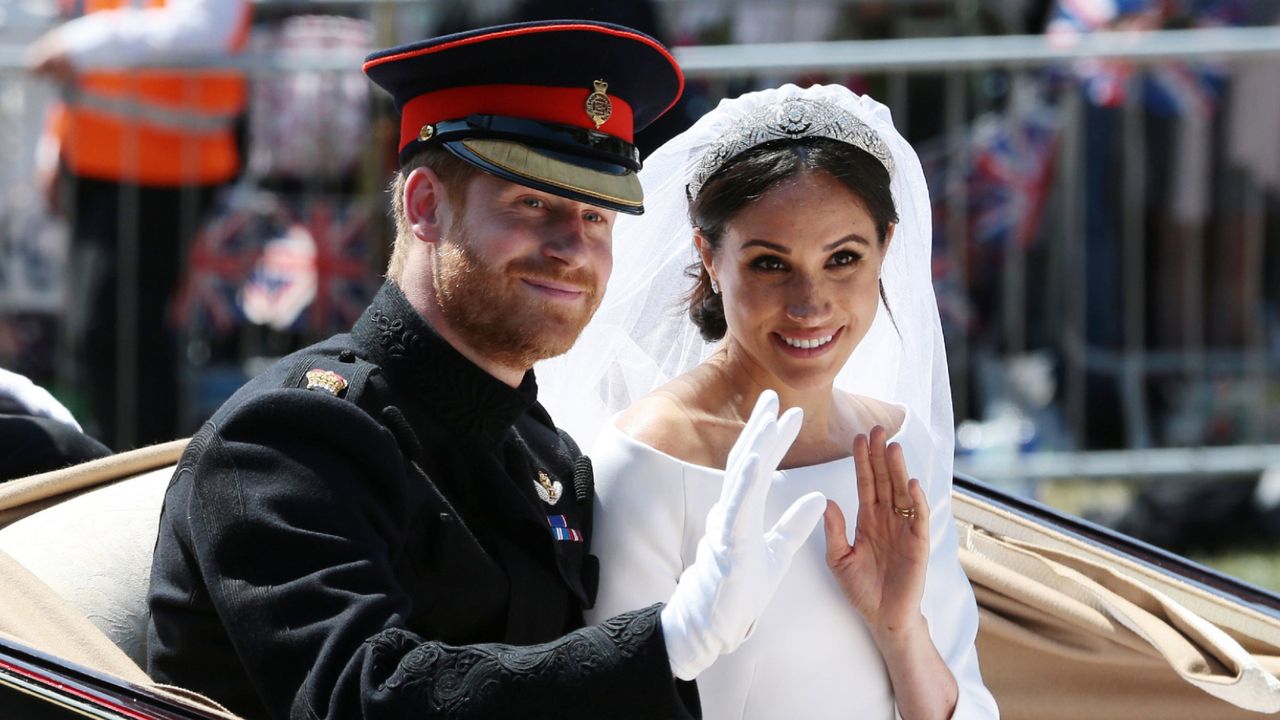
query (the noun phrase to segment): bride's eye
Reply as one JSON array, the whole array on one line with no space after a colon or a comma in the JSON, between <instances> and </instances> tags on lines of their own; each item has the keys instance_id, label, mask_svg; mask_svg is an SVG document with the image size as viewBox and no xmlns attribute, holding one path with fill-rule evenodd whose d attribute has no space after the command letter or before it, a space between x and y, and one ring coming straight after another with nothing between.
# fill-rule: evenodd
<instances>
[{"instance_id":1,"label":"bride's eye","mask_svg":"<svg viewBox=\"0 0 1280 720\"><path fill-rule=\"evenodd\" d=\"M753 259L750 263L750 267L756 270L767 272L776 272L785 270L787 266L781 259L776 256L770 255L763 255Z\"/></svg>"},{"instance_id":2,"label":"bride's eye","mask_svg":"<svg viewBox=\"0 0 1280 720\"><path fill-rule=\"evenodd\" d=\"M861 259L861 255L850 251L842 251L834 254L828 262L829 266L851 266L857 264Z\"/></svg>"}]
</instances>

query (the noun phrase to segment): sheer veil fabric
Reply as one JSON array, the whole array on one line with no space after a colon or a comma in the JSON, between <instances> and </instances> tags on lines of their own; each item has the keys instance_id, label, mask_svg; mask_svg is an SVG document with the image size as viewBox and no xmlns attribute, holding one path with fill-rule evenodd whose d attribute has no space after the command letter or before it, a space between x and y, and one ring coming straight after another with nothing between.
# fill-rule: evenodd
<instances>
[{"instance_id":1,"label":"sheer veil fabric","mask_svg":"<svg viewBox=\"0 0 1280 720\"><path fill-rule=\"evenodd\" d=\"M688 315L685 298L695 281L684 272L696 259L685 191L702 156L730 129L759 109L794 97L832 104L850 113L872 128L889 149L893 162L891 189L900 219L880 276L889 309L882 300L873 324L835 380L836 388L906 406L931 432L935 458L908 459L909 468L932 466L934 478L951 478L954 431L950 388L939 315L931 280L931 207L918 155L894 128L888 107L839 85L803 87L787 85L728 99L646 159L640 177L645 193L645 215L619 216L613 236L614 268L599 310L573 348L564 355L536 366L540 398L558 425L589 450L600 428L614 415L659 386L694 367L715 350L716 344L704 342Z\"/></svg>"}]
</instances>

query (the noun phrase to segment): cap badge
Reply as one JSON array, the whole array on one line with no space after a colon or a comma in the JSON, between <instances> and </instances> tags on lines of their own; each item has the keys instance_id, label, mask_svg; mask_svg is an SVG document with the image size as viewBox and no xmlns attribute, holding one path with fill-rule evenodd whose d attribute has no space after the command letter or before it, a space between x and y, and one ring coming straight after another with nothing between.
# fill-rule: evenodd
<instances>
[{"instance_id":1,"label":"cap badge","mask_svg":"<svg viewBox=\"0 0 1280 720\"><path fill-rule=\"evenodd\" d=\"M595 124L597 129L611 118L612 112L612 102L607 95L608 83L602 79L593 81L594 91L586 99L585 108L586 114Z\"/></svg>"},{"instance_id":2,"label":"cap badge","mask_svg":"<svg viewBox=\"0 0 1280 720\"><path fill-rule=\"evenodd\" d=\"M348 387L347 380L337 373L330 370L320 369L311 369L306 372L307 390L318 390L337 396Z\"/></svg>"},{"instance_id":3,"label":"cap badge","mask_svg":"<svg viewBox=\"0 0 1280 720\"><path fill-rule=\"evenodd\" d=\"M537 479L534 485L539 496L542 500L550 505L555 505L561 497L563 490L562 484L558 481L553 482L549 476L545 471L539 470L537 473Z\"/></svg>"},{"instance_id":4,"label":"cap badge","mask_svg":"<svg viewBox=\"0 0 1280 720\"><path fill-rule=\"evenodd\" d=\"M421 127L417 138L421 141L428 141L434 136L435 132L434 126L430 124L426 124Z\"/></svg>"}]
</instances>

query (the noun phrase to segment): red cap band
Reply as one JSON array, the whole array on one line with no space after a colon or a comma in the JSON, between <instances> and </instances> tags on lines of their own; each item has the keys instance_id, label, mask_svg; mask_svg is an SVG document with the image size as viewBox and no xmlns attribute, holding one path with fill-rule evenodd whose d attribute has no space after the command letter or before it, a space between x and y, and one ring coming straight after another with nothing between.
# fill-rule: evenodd
<instances>
[{"instance_id":1,"label":"red cap band","mask_svg":"<svg viewBox=\"0 0 1280 720\"><path fill-rule=\"evenodd\" d=\"M445 120L461 119L473 114L508 116L555 123L599 131L633 143L634 124L632 107L619 97L609 96L612 113L598 128L586 109L587 99L594 90L590 88L569 88L526 85L481 85L445 89L427 93L406 102L402 109L400 150L418 139L422 126Z\"/></svg>"}]
</instances>

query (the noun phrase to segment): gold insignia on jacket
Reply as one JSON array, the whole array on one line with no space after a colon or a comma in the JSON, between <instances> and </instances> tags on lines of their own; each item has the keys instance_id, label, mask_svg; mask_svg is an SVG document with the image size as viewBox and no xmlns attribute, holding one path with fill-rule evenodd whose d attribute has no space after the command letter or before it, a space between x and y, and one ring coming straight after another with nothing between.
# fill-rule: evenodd
<instances>
[{"instance_id":1,"label":"gold insignia on jacket","mask_svg":"<svg viewBox=\"0 0 1280 720\"><path fill-rule=\"evenodd\" d=\"M593 81L594 91L586 98L585 109L588 116L595 124L597 129L611 118L612 112L612 100L607 96L608 84L602 79Z\"/></svg>"},{"instance_id":2,"label":"gold insignia on jacket","mask_svg":"<svg viewBox=\"0 0 1280 720\"><path fill-rule=\"evenodd\" d=\"M537 479L534 485L539 496L542 500L550 505L555 505L558 501L562 494L563 488L561 482L557 481L553 482L548 474L544 471L538 469L537 474Z\"/></svg>"},{"instance_id":3,"label":"gold insignia on jacket","mask_svg":"<svg viewBox=\"0 0 1280 720\"><path fill-rule=\"evenodd\" d=\"M339 395L348 385L347 380L337 373L330 370L320 369L311 369L306 372L307 389L323 391L335 396Z\"/></svg>"}]
</instances>

